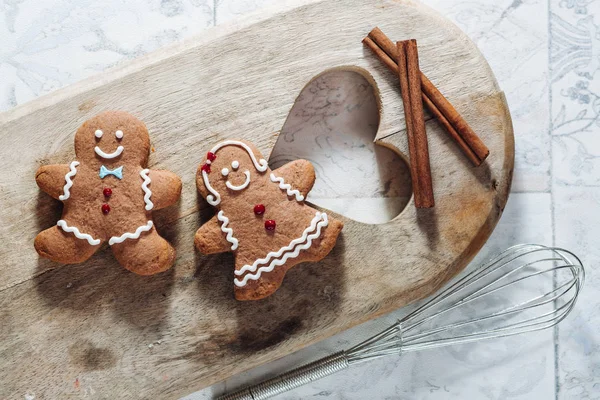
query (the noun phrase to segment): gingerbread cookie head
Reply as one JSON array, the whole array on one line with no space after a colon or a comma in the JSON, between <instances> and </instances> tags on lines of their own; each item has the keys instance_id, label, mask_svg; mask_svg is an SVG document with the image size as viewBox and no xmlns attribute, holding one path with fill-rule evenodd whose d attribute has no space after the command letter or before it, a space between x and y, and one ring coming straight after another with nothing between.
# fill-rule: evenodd
<instances>
[{"instance_id":1,"label":"gingerbread cookie head","mask_svg":"<svg viewBox=\"0 0 600 400\"><path fill-rule=\"evenodd\" d=\"M343 226L341 222L305 204L304 199L316 180L313 166L307 160L297 160L274 171L269 169L267 162L256 148L250 143L238 140L227 140L214 146L206 155L197 172L197 184L199 191L209 204L218 208L217 214L196 232L195 243L200 251L206 254L230 251L235 253L234 289L236 298L240 300L256 300L269 296L279 288L288 269L303 261L319 261L331 251Z\"/></svg>"},{"instance_id":2,"label":"gingerbread cookie head","mask_svg":"<svg viewBox=\"0 0 600 400\"><path fill-rule=\"evenodd\" d=\"M84 122L77 131L75 137L75 152L78 160L100 165L115 165L124 163L143 166L147 165L150 148L150 141L148 132L144 123L129 113L118 111L106 111Z\"/></svg>"},{"instance_id":3,"label":"gingerbread cookie head","mask_svg":"<svg viewBox=\"0 0 600 400\"><path fill-rule=\"evenodd\" d=\"M209 204L213 206L220 206L223 201L222 193L231 194L224 199L226 203L240 197L238 195L249 189L255 189L256 184L250 185L253 180L259 181L268 169L268 163L252 144L238 140L227 140L213 147L206 155L198 170L198 188Z\"/></svg>"}]
</instances>

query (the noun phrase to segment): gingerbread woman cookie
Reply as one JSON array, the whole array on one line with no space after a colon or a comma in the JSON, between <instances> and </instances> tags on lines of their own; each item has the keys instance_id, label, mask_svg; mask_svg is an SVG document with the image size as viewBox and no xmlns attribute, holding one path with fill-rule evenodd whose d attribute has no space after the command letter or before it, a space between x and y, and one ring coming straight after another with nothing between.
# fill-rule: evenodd
<instances>
[{"instance_id":1,"label":"gingerbread woman cookie","mask_svg":"<svg viewBox=\"0 0 600 400\"><path fill-rule=\"evenodd\" d=\"M304 199L314 184L315 176L312 164L305 160L296 160L274 171L270 170L266 161L252 144L238 140L226 140L213 147L197 171L197 184L200 194L213 206L218 208L217 214L197 231L194 242L201 253L208 254L231 251L235 254L235 277L234 281L235 297L239 300L255 300L264 298L275 292L280 286L288 269L301 262L321 260L331 251L344 224L305 204Z\"/></svg>"},{"instance_id":2,"label":"gingerbread woman cookie","mask_svg":"<svg viewBox=\"0 0 600 400\"><path fill-rule=\"evenodd\" d=\"M170 171L150 170L146 168L150 149L150 140L145 124L130 114L118 111L109 111L98 115L84 123L77 131L75 137L75 148L76 160L67 165L53 165L43 166L36 172L36 182L43 191L64 203L63 215L56 225L42 232L35 237L35 248L41 256L60 263L69 264L83 262L93 255L107 241L116 258L126 269L141 275L151 275L169 269L175 261L175 249L156 232L151 212L172 205L179 199L181 192L181 180Z\"/></svg>"}]
</instances>

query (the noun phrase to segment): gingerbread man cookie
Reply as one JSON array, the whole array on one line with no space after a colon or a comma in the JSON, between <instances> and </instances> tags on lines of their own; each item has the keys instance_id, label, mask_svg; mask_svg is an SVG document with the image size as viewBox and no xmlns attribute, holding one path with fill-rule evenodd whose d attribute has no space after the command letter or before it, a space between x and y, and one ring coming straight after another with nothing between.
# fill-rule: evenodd
<instances>
[{"instance_id":1,"label":"gingerbread man cookie","mask_svg":"<svg viewBox=\"0 0 600 400\"><path fill-rule=\"evenodd\" d=\"M64 207L62 217L55 226L40 233L35 239L35 248L41 256L60 263L69 264L83 262L93 255L107 241L117 259L126 269L141 275L151 275L169 269L175 261L175 249L156 232L152 217L152 211L172 205L179 199L181 192L181 180L170 171L150 170L146 168L150 149L150 140L145 124L130 114L118 111L110 111L100 114L82 124L75 134L75 148L76 160L67 165L53 165L43 166L36 172L36 182L40 188L54 198L63 201Z\"/></svg>"},{"instance_id":2,"label":"gingerbread man cookie","mask_svg":"<svg viewBox=\"0 0 600 400\"><path fill-rule=\"evenodd\" d=\"M239 300L255 300L264 298L275 292L280 286L288 269L301 262L321 260L331 251L344 224L305 204L304 199L314 184L315 176L312 164L305 160L296 160L274 171L270 170L266 161L252 144L238 140L226 140L213 147L197 171L197 185L200 193L210 204L218 209L217 214L197 231L194 242L201 253L208 254L231 251L235 254L235 277L234 281L235 297Z\"/></svg>"}]
</instances>

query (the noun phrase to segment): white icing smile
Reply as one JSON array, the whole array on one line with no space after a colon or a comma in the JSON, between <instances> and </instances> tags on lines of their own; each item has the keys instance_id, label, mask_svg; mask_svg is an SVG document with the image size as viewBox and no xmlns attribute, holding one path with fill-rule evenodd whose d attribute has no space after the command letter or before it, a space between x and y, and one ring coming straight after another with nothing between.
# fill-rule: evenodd
<instances>
[{"instance_id":1,"label":"white icing smile","mask_svg":"<svg viewBox=\"0 0 600 400\"><path fill-rule=\"evenodd\" d=\"M105 159L112 159L117 157L121 155L124 149L124 147L120 145L114 152L110 153L106 153L103 151L97 146L95 146L95 153L101 157Z\"/></svg>"},{"instance_id":2,"label":"white icing smile","mask_svg":"<svg viewBox=\"0 0 600 400\"><path fill-rule=\"evenodd\" d=\"M244 189L247 188L250 182L250 172L251 171L247 170L243 173L246 175L246 179L244 183L238 186L235 186L228 181L226 182L226 186L230 189L235 191L239 191Z\"/></svg>"}]
</instances>

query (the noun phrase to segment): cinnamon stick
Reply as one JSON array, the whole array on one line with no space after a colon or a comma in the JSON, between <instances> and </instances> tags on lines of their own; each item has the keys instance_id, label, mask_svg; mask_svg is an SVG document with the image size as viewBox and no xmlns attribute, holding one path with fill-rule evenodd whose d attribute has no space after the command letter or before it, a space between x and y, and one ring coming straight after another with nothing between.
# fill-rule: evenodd
<instances>
[{"instance_id":1,"label":"cinnamon stick","mask_svg":"<svg viewBox=\"0 0 600 400\"><path fill-rule=\"evenodd\" d=\"M426 94L422 92L422 100L426 106L438 121L442 125L446 131L457 144L462 151L465 156L470 160L473 165L478 166L480 165L482 161L471 149L450 123L440 111L432 102Z\"/></svg>"},{"instance_id":2,"label":"cinnamon stick","mask_svg":"<svg viewBox=\"0 0 600 400\"><path fill-rule=\"evenodd\" d=\"M390 56L375 43L371 38L367 36L363 40L363 44L365 44L390 70L396 74L398 74L398 66L395 60L397 59L397 54L396 52L393 60Z\"/></svg>"},{"instance_id":3,"label":"cinnamon stick","mask_svg":"<svg viewBox=\"0 0 600 400\"><path fill-rule=\"evenodd\" d=\"M398 50L396 45L394 45L393 41L388 38L377 26L367 36L372 39L380 48L394 60L398 60Z\"/></svg>"},{"instance_id":4,"label":"cinnamon stick","mask_svg":"<svg viewBox=\"0 0 600 400\"><path fill-rule=\"evenodd\" d=\"M422 96L423 100L434 116L444 127L466 156L475 166L479 166L489 155L489 150L464 119L451 104L422 72L420 73ZM394 44L380 29L375 27L363 41L388 68L397 74L398 66L394 66L394 62L398 57L398 48Z\"/></svg>"},{"instance_id":5,"label":"cinnamon stick","mask_svg":"<svg viewBox=\"0 0 600 400\"><path fill-rule=\"evenodd\" d=\"M420 208L430 208L434 206L434 200L427 138L425 128L418 57L417 44L415 40L397 42L397 67L406 121L411 173L415 203L415 207Z\"/></svg>"},{"instance_id":6,"label":"cinnamon stick","mask_svg":"<svg viewBox=\"0 0 600 400\"><path fill-rule=\"evenodd\" d=\"M419 173L417 159L418 157L416 147L414 131L413 116L411 112L411 99L408 78L406 55L404 48L397 52L397 65L395 62L396 71L400 84L401 97L403 102L407 136L410 162L409 164L414 196L415 205L418 209L422 203L422 195L421 186L418 181ZM402 46L400 42L397 45Z\"/></svg>"}]
</instances>

